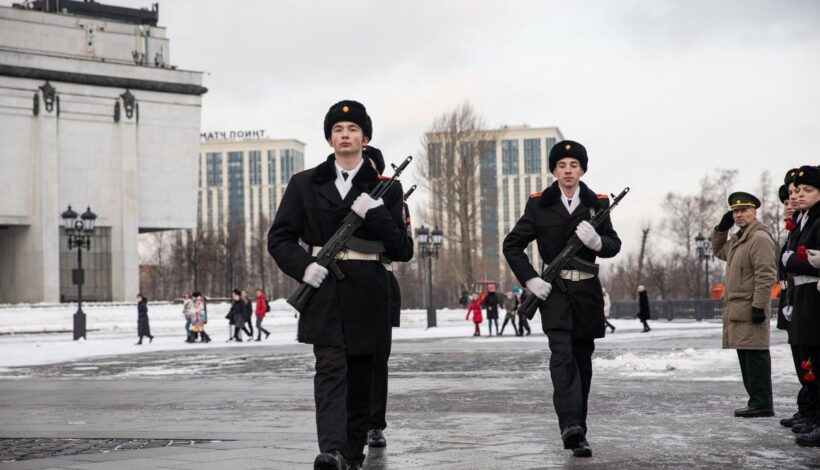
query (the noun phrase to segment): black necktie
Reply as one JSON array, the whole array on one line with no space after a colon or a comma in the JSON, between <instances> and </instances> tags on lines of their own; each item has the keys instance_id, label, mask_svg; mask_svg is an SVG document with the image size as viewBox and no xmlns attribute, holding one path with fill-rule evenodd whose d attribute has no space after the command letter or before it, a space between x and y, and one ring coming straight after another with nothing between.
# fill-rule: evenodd
<instances>
[{"instance_id":1,"label":"black necktie","mask_svg":"<svg viewBox=\"0 0 820 470\"><path fill-rule=\"evenodd\" d=\"M568 207L571 207L572 199L573 198L569 198L568 201Z\"/></svg>"},{"instance_id":2,"label":"black necktie","mask_svg":"<svg viewBox=\"0 0 820 470\"><path fill-rule=\"evenodd\" d=\"M347 172L343 171L341 173L344 181L346 181L349 175Z\"/></svg>"}]
</instances>

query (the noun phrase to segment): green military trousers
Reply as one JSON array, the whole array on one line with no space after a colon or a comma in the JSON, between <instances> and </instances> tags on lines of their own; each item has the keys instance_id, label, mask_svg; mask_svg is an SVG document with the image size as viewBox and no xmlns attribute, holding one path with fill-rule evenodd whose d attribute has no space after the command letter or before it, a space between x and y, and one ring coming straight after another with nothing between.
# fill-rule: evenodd
<instances>
[{"instance_id":1,"label":"green military trousers","mask_svg":"<svg viewBox=\"0 0 820 470\"><path fill-rule=\"evenodd\" d=\"M738 349L737 352L739 360L743 383L749 396L748 407L754 409L773 409L770 350L748 350Z\"/></svg>"}]
</instances>

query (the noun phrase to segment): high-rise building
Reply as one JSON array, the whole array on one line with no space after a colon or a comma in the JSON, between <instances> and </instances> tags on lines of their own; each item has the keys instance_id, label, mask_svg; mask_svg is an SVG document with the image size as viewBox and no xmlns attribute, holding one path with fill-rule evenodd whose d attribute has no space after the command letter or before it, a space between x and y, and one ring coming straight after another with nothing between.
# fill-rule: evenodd
<instances>
[{"instance_id":1,"label":"high-rise building","mask_svg":"<svg viewBox=\"0 0 820 470\"><path fill-rule=\"evenodd\" d=\"M76 251L69 251L59 215L71 204L78 213L90 206L99 217L90 252L83 253L85 280L82 291L86 300L133 300L139 289L138 233L196 227L196 174L201 115L202 73L178 69L170 64L170 42L165 28L158 26L158 10L125 8L92 2L47 0L0 8L0 147L0 302L51 302L76 299L77 288L72 281L72 269L76 268Z\"/></svg>"},{"instance_id":2,"label":"high-rise building","mask_svg":"<svg viewBox=\"0 0 820 470\"><path fill-rule=\"evenodd\" d=\"M521 215L528 198L532 193L541 191L553 182L553 177L549 171L547 159L552 146L565 138L557 127L531 127L526 126L505 126L501 128L479 132L482 141L478 143L478 168L474 181L479 189L476 193L478 204L476 222L478 229L478 245L479 261L476 266L478 277L501 281L507 289L513 280L501 253L503 239ZM432 220L443 225L442 229L451 235L457 230L456 221L447 216L447 199L438 195L435 186L429 199ZM449 170L434 162L443 158L447 161L445 165L454 165L458 156L452 157L446 143L437 143L437 135L427 134L430 168L438 168L445 173ZM542 265L537 249L533 243L526 251L536 269Z\"/></svg>"},{"instance_id":3,"label":"high-rise building","mask_svg":"<svg viewBox=\"0 0 820 470\"><path fill-rule=\"evenodd\" d=\"M264 131L202 132L199 160L199 185L197 209L198 227L226 231L233 226L242 227L246 245L250 244L254 233L267 229L272 221L279 202L292 175L304 169L304 143L294 139L271 139L265 137Z\"/></svg>"}]
</instances>

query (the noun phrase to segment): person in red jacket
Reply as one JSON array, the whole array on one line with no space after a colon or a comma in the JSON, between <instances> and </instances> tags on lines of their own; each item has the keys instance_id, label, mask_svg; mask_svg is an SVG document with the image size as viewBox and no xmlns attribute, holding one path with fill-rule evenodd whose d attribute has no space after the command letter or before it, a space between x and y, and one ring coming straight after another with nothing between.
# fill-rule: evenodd
<instances>
[{"instance_id":1,"label":"person in red jacket","mask_svg":"<svg viewBox=\"0 0 820 470\"><path fill-rule=\"evenodd\" d=\"M256 324L257 331L258 333L256 341L261 341L261 335L264 331L266 340L270 335L270 332L261 326L266 314L269 310L268 303L264 293L261 289L256 289L256 304L255 308Z\"/></svg>"},{"instance_id":2,"label":"person in red jacket","mask_svg":"<svg viewBox=\"0 0 820 470\"><path fill-rule=\"evenodd\" d=\"M479 326L483 320L483 316L481 308L481 298L478 294L474 295L472 300L468 307L467 314L465 320L469 319L471 312L473 315L473 320L475 328L474 336L480 336L480 330Z\"/></svg>"}]
</instances>

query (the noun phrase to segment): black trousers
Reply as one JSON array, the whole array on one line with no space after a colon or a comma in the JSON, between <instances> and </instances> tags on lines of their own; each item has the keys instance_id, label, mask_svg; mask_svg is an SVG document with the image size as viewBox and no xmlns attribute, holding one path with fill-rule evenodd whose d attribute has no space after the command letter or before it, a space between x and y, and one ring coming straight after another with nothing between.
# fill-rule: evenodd
<instances>
[{"instance_id":1,"label":"black trousers","mask_svg":"<svg viewBox=\"0 0 820 470\"><path fill-rule=\"evenodd\" d=\"M816 397L811 397L809 385L803 377L805 373L801 366L802 362L805 358L801 347L797 345L791 345L792 356L799 382L801 385L797 395L797 402L798 412L802 415L807 415L814 408Z\"/></svg>"},{"instance_id":2,"label":"black trousers","mask_svg":"<svg viewBox=\"0 0 820 470\"><path fill-rule=\"evenodd\" d=\"M373 354L348 356L344 347L314 345L315 366L314 391L318 440L321 453L336 450L342 451L349 463L361 463L364 459L363 449L366 444L366 435L369 427L373 371Z\"/></svg>"},{"instance_id":3,"label":"black trousers","mask_svg":"<svg viewBox=\"0 0 820 470\"><path fill-rule=\"evenodd\" d=\"M519 334L522 335L524 334L524 330L526 329L527 333L530 333L531 331L528 321L528 320L524 314L518 314L519 318Z\"/></svg>"},{"instance_id":4,"label":"black trousers","mask_svg":"<svg viewBox=\"0 0 820 470\"><path fill-rule=\"evenodd\" d=\"M771 373L771 362L769 350L749 350L737 349L743 382L749 396L748 407L755 409L773 409Z\"/></svg>"},{"instance_id":5,"label":"black trousers","mask_svg":"<svg viewBox=\"0 0 820 470\"><path fill-rule=\"evenodd\" d=\"M805 414L820 422L820 380L815 380L811 382L807 382L802 378L807 371L803 370L801 366L801 362L810 358L812 363L812 370L815 375L820 375L820 345L799 345L798 348L799 359L795 357L796 367L801 384L804 384L800 391L805 393L803 397L804 403ZM800 395L798 395L798 407L799 406Z\"/></svg>"},{"instance_id":6,"label":"black trousers","mask_svg":"<svg viewBox=\"0 0 820 470\"><path fill-rule=\"evenodd\" d=\"M369 429L377 429L382 430L387 427L386 420L386 410L388 390L388 363L390 355L390 350L384 353L377 353L373 354L373 372L372 397Z\"/></svg>"},{"instance_id":7,"label":"black trousers","mask_svg":"<svg viewBox=\"0 0 820 470\"><path fill-rule=\"evenodd\" d=\"M256 320L256 325L258 334L257 338L261 339L261 336L263 332L267 335L269 334L269 331L262 327L262 323L264 319L264 317L258 317L257 315Z\"/></svg>"},{"instance_id":8,"label":"black trousers","mask_svg":"<svg viewBox=\"0 0 820 470\"><path fill-rule=\"evenodd\" d=\"M498 321L497 317L495 318L488 318L488 329L490 337L492 334L492 330L493 322L495 325L496 334L500 333L499 332Z\"/></svg>"},{"instance_id":9,"label":"black trousers","mask_svg":"<svg viewBox=\"0 0 820 470\"><path fill-rule=\"evenodd\" d=\"M507 324L511 321L513 330L518 334L518 329L515 322L514 315L513 316L507 315L509 316L506 316L502 325L501 330L499 334L503 334L504 329L505 329Z\"/></svg>"},{"instance_id":10,"label":"black trousers","mask_svg":"<svg viewBox=\"0 0 820 470\"><path fill-rule=\"evenodd\" d=\"M551 354L549 363L550 373L553 385L553 402L561 430L572 425L580 425L586 432L587 426L586 421L590 388L592 375L592 362L591 358L595 348L594 339L590 338L572 338L570 331L558 330L548 330L547 333Z\"/></svg>"}]
</instances>

